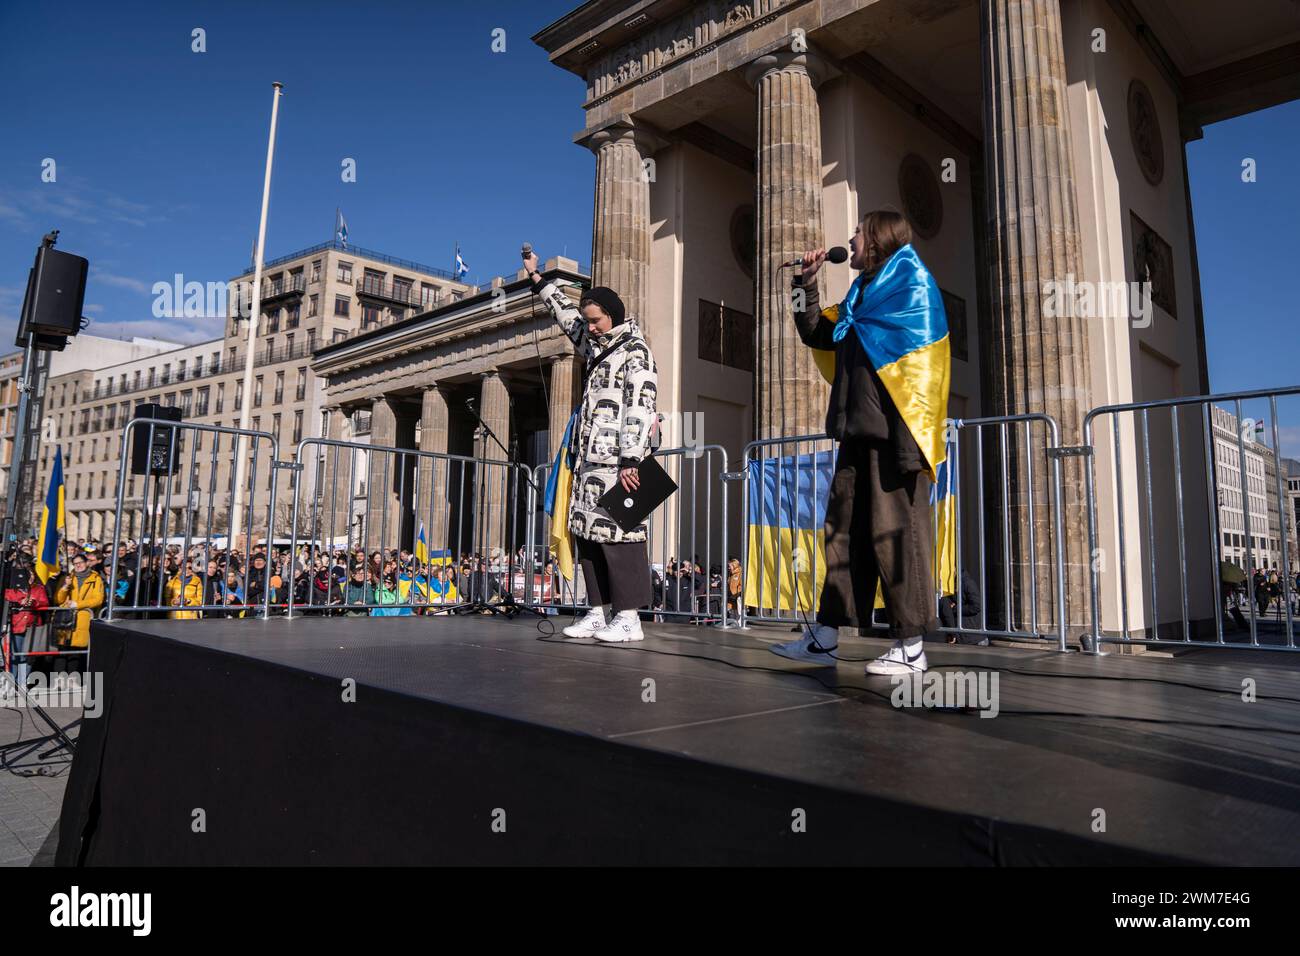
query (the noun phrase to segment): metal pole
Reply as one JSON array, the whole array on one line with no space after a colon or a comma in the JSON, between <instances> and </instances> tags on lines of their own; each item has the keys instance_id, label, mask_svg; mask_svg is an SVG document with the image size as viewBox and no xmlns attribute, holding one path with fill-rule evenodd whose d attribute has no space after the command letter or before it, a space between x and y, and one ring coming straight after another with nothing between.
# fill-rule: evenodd
<instances>
[{"instance_id":1,"label":"metal pole","mask_svg":"<svg viewBox=\"0 0 1300 956\"><path fill-rule=\"evenodd\" d=\"M264 258L264 249L278 112L278 104L282 91L283 83L273 82L273 104L267 152L250 313L248 321L241 415L239 427L242 433L250 430L257 334L261 302L261 286ZM231 546L240 533L245 464L244 457L244 437L241 433L236 440L234 499L231 510Z\"/></svg>"},{"instance_id":2,"label":"metal pole","mask_svg":"<svg viewBox=\"0 0 1300 956\"><path fill-rule=\"evenodd\" d=\"M0 535L0 551L4 557L2 574L8 569L11 552L17 548L16 514L18 501L22 496L25 465L25 442L30 404L31 380L35 354L33 343L33 335L28 332L18 386L19 396L6 505ZM3 589L0 590L0 632L9 635L10 630L9 602L3 598ZM7 659L2 665L8 671L9 663ZM56 516L51 515L49 520L54 521Z\"/></svg>"}]
</instances>

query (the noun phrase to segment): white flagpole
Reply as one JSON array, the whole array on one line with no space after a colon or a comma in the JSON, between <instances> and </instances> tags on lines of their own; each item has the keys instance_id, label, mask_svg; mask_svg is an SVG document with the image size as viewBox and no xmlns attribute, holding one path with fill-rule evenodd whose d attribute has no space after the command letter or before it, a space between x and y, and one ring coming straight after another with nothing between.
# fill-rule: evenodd
<instances>
[{"instance_id":1,"label":"white flagpole","mask_svg":"<svg viewBox=\"0 0 1300 956\"><path fill-rule=\"evenodd\" d=\"M263 269L265 238L279 104L283 83L274 82L273 106L267 152L250 313L248 323L240 428L247 431L250 426L253 392L255 357L261 301L261 285ZM244 436L240 436L237 443L235 487L231 512L231 535L228 543L233 552L237 547L236 541L241 532L247 458ZM268 527L268 539L274 530ZM251 537L251 526L248 531Z\"/></svg>"}]
</instances>

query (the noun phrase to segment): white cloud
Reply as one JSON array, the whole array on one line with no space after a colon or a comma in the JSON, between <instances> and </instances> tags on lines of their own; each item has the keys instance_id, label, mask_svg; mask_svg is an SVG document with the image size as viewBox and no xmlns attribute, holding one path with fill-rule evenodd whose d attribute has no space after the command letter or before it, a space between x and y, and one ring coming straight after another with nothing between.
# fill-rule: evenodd
<instances>
[{"instance_id":1,"label":"white cloud","mask_svg":"<svg viewBox=\"0 0 1300 956\"><path fill-rule=\"evenodd\" d=\"M118 223L139 227L162 221L165 217L148 206L108 192L92 188L60 171L60 179L53 183L45 183L25 189L0 192L0 220L9 221L21 227L47 229L51 223L74 222L86 225Z\"/></svg>"},{"instance_id":2,"label":"white cloud","mask_svg":"<svg viewBox=\"0 0 1300 956\"><path fill-rule=\"evenodd\" d=\"M118 275L96 268L90 274L90 282L98 281L105 284L124 288L147 295L151 294L152 290L151 284L133 277Z\"/></svg>"}]
</instances>

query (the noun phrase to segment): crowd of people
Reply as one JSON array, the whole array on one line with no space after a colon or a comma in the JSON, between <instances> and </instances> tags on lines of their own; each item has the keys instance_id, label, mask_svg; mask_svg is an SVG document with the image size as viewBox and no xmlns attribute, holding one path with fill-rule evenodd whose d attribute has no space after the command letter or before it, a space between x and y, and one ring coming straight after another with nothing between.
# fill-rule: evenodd
<instances>
[{"instance_id":1,"label":"crowd of people","mask_svg":"<svg viewBox=\"0 0 1300 956\"><path fill-rule=\"evenodd\" d=\"M304 613L351 616L392 616L447 613L448 606L479 600L490 603L524 596L519 586L526 555L521 547L512 564L499 552L422 560L406 549L382 549L367 553L362 549L254 545L247 550L215 549L206 543L152 547L132 539L121 541L116 563L111 546L85 539L66 542L60 572L43 584L35 571L35 541L27 539L11 552L2 576L13 634L23 638L46 626L52 631L44 642L51 649L84 649L88 644L90 621L108 605L110 592L121 617L189 619L260 617L269 591L269 614L285 615L290 602ZM719 615L724 597L730 613L736 612L741 593L740 559L730 557L725 578L718 565L706 571L697 556L695 561L670 559L665 566L652 566L654 601L647 613L665 612ZM549 554L534 595L558 604L563 597L554 554Z\"/></svg>"},{"instance_id":2,"label":"crowd of people","mask_svg":"<svg viewBox=\"0 0 1300 956\"><path fill-rule=\"evenodd\" d=\"M1248 611L1253 593L1257 619L1264 619L1271 611L1278 618L1284 617L1289 603L1293 617L1300 614L1300 572L1296 573L1293 580L1289 582L1275 569L1256 568L1251 572L1249 589L1243 573L1239 573L1240 580L1221 578L1221 595L1226 624L1235 624L1237 629L1249 630L1249 623L1244 608Z\"/></svg>"}]
</instances>

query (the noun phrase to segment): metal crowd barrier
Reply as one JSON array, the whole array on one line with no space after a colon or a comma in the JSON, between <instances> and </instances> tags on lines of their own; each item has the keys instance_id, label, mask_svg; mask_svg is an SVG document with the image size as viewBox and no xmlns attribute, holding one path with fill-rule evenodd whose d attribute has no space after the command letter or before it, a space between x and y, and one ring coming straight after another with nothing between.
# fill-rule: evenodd
<instances>
[{"instance_id":1,"label":"metal crowd barrier","mask_svg":"<svg viewBox=\"0 0 1300 956\"><path fill-rule=\"evenodd\" d=\"M295 460L295 485L291 539L292 560L305 566L310 598L303 603L290 587L283 609L289 617L299 613L400 615L447 612L479 600L494 603L519 599L524 589L525 557L518 552L525 539L519 502L529 493L530 469L504 461L312 437L299 444ZM361 601L347 601L347 588L359 563L363 574ZM324 590L315 581L323 569L326 575ZM465 578L459 572L467 562L471 569Z\"/></svg>"},{"instance_id":2,"label":"metal crowd barrier","mask_svg":"<svg viewBox=\"0 0 1300 956\"><path fill-rule=\"evenodd\" d=\"M1290 500L1280 448L1279 399L1300 397L1296 387L1103 406L1085 415L1082 446L1062 449L1057 422L1042 413L949 421L952 511L935 510L936 543L951 522L955 589L934 599L954 616L945 631L1066 645L1067 589L1062 510L1062 456L1083 455L1090 565L1088 595L1091 643L1247 647L1296 650ZM550 464L531 469L509 462L318 438L299 442L293 462L280 461L278 442L270 433L138 417L124 425L106 615L246 616L347 613L335 576L360 548L367 564L378 550L381 581L391 550L415 555L427 549L396 604L383 595L352 605L352 613L405 614L455 610L476 599L557 610L587 606L580 572L568 583L551 564L547 518L540 510ZM813 616L825 555L777 537L778 553L765 533L751 539L751 506L760 530L775 518L754 480L773 476L782 496L788 481L816 501L833 472L836 444L824 434L749 442L739 472L730 472L725 448L715 445L657 450L656 455L681 489L650 518L649 547L657 618L743 626L752 621L794 624ZM261 534L269 553L287 543L291 560L278 594L272 595L272 562L253 579L254 540ZM1259 528L1282 583L1280 595L1256 593ZM220 582L206 581L198 604L182 585L185 563L204 581L209 559L225 560ZM144 428L155 474L131 478L128 451ZM737 530L743 587L737 608L728 607L729 559ZM1261 403L1272 441L1249 437L1244 412L1251 401ZM292 516L281 514L275 489L282 469L293 472ZM241 513L234 516L236 444L244 445L245 468ZM668 573L684 560L701 566L699 580ZM1230 559L1244 563L1241 585L1226 580ZM981 606L970 609L961 582L968 574ZM123 537L141 539L129 565L122 558ZM303 564L309 599L300 601L294 569ZM1098 487L1097 468L1113 469L1113 485ZM1220 527L1220 512L1238 515L1242 527ZM314 578L319 565L326 569L324 594L317 596ZM811 537L815 541L822 522L804 515ZM740 497L728 492L736 480L745 483ZM1242 621L1230 640L1227 618ZM1270 619L1262 599L1276 597Z\"/></svg>"},{"instance_id":3,"label":"metal crowd barrier","mask_svg":"<svg viewBox=\"0 0 1300 956\"><path fill-rule=\"evenodd\" d=\"M1295 580L1290 554L1292 505L1284 487L1277 399L1300 394L1300 386L1104 406L1094 408L1085 416L1083 438L1090 455L1086 476L1089 549L1094 556L1090 590L1091 630L1094 652L1104 643L1119 644L1246 647L1296 651L1293 605ZM1118 594L1109 596L1109 609L1117 618L1118 630L1103 628L1101 560L1110 549L1099 542L1102 533L1117 546L1118 570L1107 578L1118 583ZM1280 595L1261 595L1270 602L1278 597L1272 622L1259 604L1253 571L1271 552L1279 556L1267 571L1280 573ZM1095 458L1104 453L1113 457L1114 498L1106 512L1114 522L1101 528ZM1272 437L1269 443L1247 438L1254 422L1243 414L1243 402L1263 402ZM1110 443L1093 433L1109 418ZM1236 640L1228 640L1225 615L1235 619ZM1250 611L1248 626L1240 612L1240 596ZM1126 448L1138 459L1130 476ZM1142 551L1141 560L1134 568L1129 551ZM1220 527L1220 510L1228 516L1231 527ZM1256 539L1279 547L1258 548Z\"/></svg>"},{"instance_id":4,"label":"metal crowd barrier","mask_svg":"<svg viewBox=\"0 0 1300 956\"><path fill-rule=\"evenodd\" d=\"M132 418L123 428L109 581L105 581L108 620L125 612L146 618L153 615L216 616L265 615L270 598L270 562L256 578L252 566L254 537L260 530L271 543L278 471L287 464L279 461L277 438L266 432L149 418ZM132 440L138 429L147 429L150 474L137 476L131 473ZM239 449L247 456L239 523L234 520ZM132 539L138 516L141 528L135 558L122 560L123 525ZM127 488L139 479L143 493L127 507ZM207 567L215 561L224 581L211 582ZM192 603L188 589L195 580L201 589L200 603ZM184 512L177 528L170 519L174 507ZM254 602L248 598L260 586L261 597ZM227 478L219 480L222 466L229 466ZM171 547L179 547L174 558L168 554ZM211 436L206 449L202 447L204 436ZM265 486L265 498L256 493Z\"/></svg>"},{"instance_id":5,"label":"metal crowd barrier","mask_svg":"<svg viewBox=\"0 0 1300 956\"><path fill-rule=\"evenodd\" d=\"M657 620L684 620L735 627L736 614L728 608L726 584L730 527L735 520L728 510L727 452L718 444L654 450L654 457L678 485L678 491L648 518L647 545L653 597L651 611ZM549 556L541 558L549 538L549 519L542 510L544 489L552 466L549 462L534 469L536 492L529 505L530 553L546 567ZM529 604L576 609L589 607L581 572L575 565L574 581L568 582L556 569L547 575L549 598ZM683 586L682 562L689 562L694 570ZM576 560L581 558L582 542L578 539ZM717 580L712 573L715 563L720 571Z\"/></svg>"},{"instance_id":6,"label":"metal crowd barrier","mask_svg":"<svg viewBox=\"0 0 1300 956\"><path fill-rule=\"evenodd\" d=\"M956 544L953 555L955 624L940 629L948 633L973 633L1019 640L1050 641L1066 649L1066 625L1060 496L1059 426L1049 415L1023 415L948 421L953 505L950 519ZM781 511L796 508L798 496L819 502L829 493L838 447L827 434L757 440L744 446L743 467L733 478L744 481L742 555L741 567L745 583L741 608L741 624L751 621L794 624L815 619L817 597L825 572L822 546L798 547L792 535L788 553L779 531L777 545L761 529L791 518ZM998 495L993 510L1000 515L999 548L989 543L985 473L990 458L997 462ZM961 579L972 563L978 572L971 575L980 593L980 608L967 610ZM1045 541L1037 540L1037 509L1046 509L1052 528ZM824 528L815 508L806 523L810 544ZM1013 531L1013 515L1024 509L1026 535L1022 543ZM769 468L782 503L769 502L766 492ZM933 508L936 551L940 548L940 507ZM873 611L871 627L887 628L878 611ZM991 622L989 595L1001 601ZM946 595L935 588L936 616ZM1029 489L1012 501L1012 488ZM752 539L757 542L759 553L751 556ZM1000 587L992 593L993 570ZM986 447L986 434L992 434L992 448ZM969 538L974 508L974 538ZM757 490L763 494L756 504L752 499ZM748 580L756 567L759 580Z\"/></svg>"}]
</instances>

